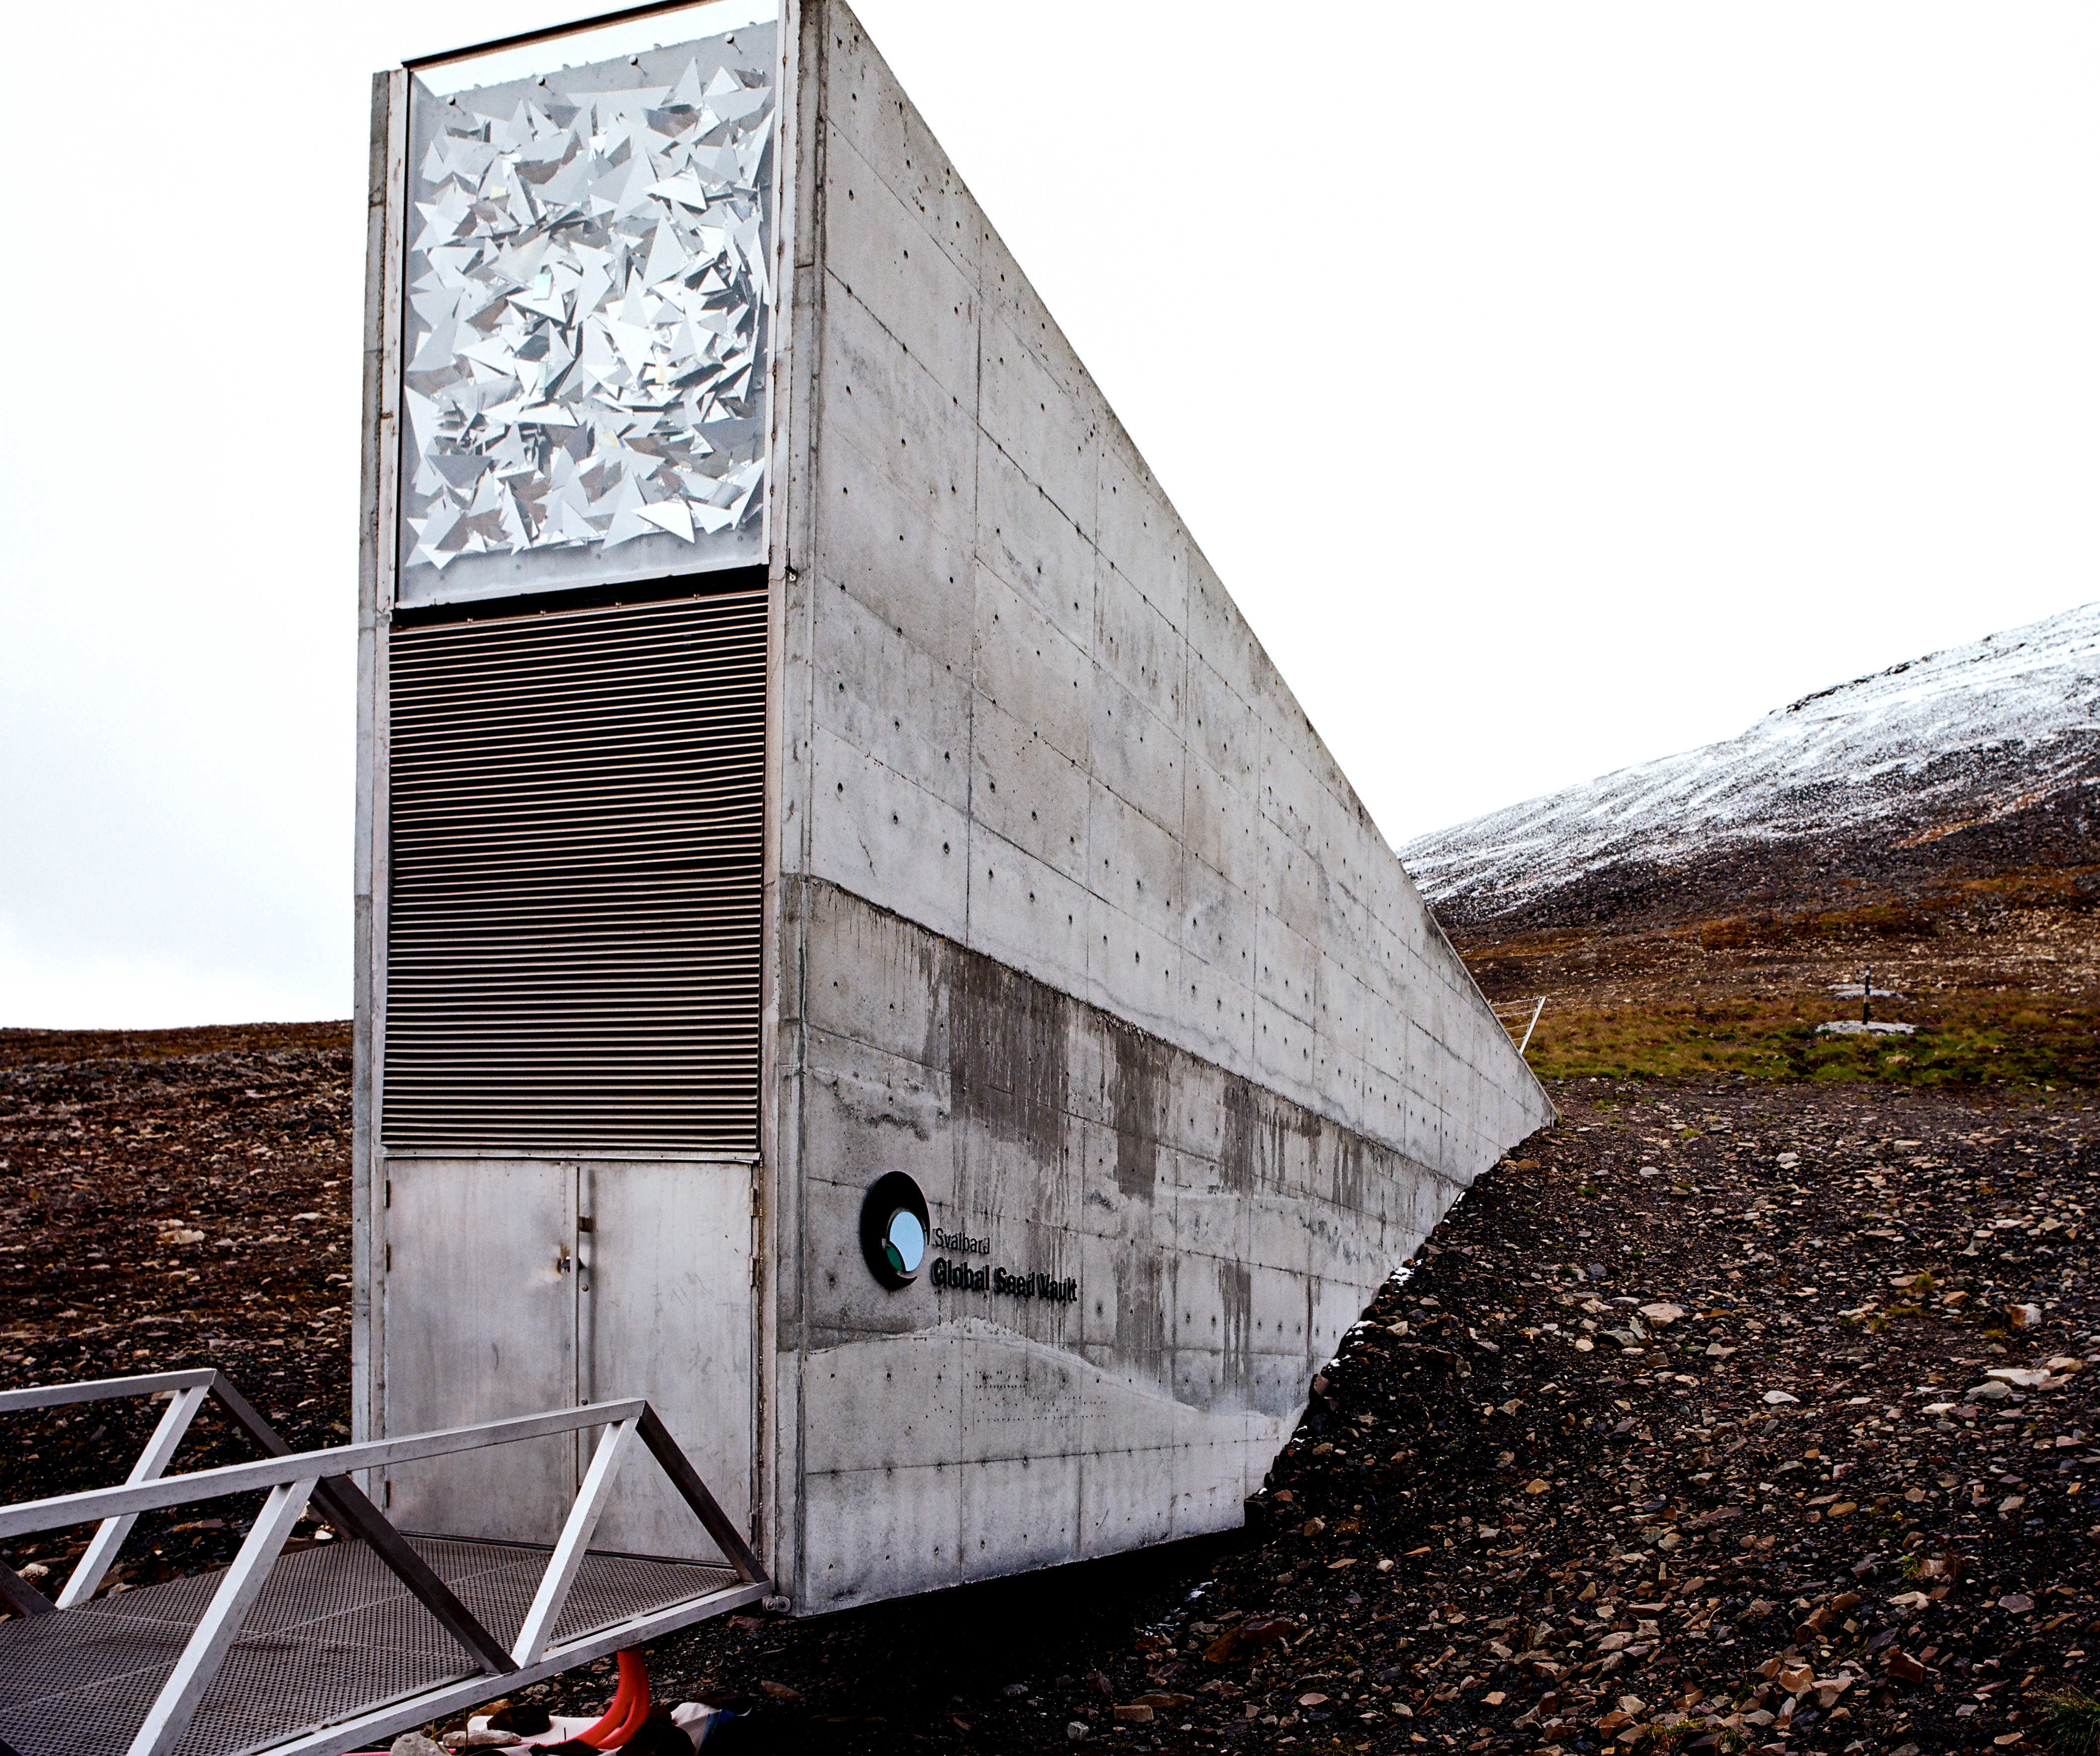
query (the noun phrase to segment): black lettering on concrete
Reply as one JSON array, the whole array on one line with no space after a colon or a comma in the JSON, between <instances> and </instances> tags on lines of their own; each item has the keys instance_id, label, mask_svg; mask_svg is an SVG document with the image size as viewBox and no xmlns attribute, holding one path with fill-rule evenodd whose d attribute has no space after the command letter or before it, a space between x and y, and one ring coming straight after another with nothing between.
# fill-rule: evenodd
<instances>
[{"instance_id":1,"label":"black lettering on concrete","mask_svg":"<svg viewBox=\"0 0 2100 1756\"><path fill-rule=\"evenodd\" d=\"M1040 1271L1018 1275L1001 1266L973 1268L968 1264L942 1258L934 1261L929 1277L934 1287L957 1291L989 1291L1000 1295L1024 1299L1039 1299L1054 1304L1074 1304L1079 1295L1077 1277L1057 1278Z\"/></svg>"}]
</instances>

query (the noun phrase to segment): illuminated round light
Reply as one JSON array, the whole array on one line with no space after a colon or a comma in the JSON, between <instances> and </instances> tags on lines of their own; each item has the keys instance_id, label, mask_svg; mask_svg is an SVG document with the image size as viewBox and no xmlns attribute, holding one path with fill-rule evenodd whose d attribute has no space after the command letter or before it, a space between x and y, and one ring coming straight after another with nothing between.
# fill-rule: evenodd
<instances>
[{"instance_id":1,"label":"illuminated round light","mask_svg":"<svg viewBox=\"0 0 2100 1756\"><path fill-rule=\"evenodd\" d=\"M883 1231L883 1247L885 1259L894 1273L905 1277L915 1274L924 1259L926 1244L926 1229L915 1215L908 1209L899 1208L892 1213Z\"/></svg>"},{"instance_id":2,"label":"illuminated round light","mask_svg":"<svg viewBox=\"0 0 2100 1756\"><path fill-rule=\"evenodd\" d=\"M930 1214L924 1196L915 1180L902 1172L889 1172L877 1179L866 1193L860 1217L861 1242L869 1268L878 1282L892 1289L901 1289L913 1283L925 1260L930 1231Z\"/></svg>"}]
</instances>

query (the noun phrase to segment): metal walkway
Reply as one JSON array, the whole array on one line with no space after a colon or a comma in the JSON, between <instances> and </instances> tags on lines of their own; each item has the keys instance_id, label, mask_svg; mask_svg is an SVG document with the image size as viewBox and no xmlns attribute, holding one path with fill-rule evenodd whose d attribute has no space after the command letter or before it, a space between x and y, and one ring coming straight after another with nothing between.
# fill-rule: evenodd
<instances>
[{"instance_id":1,"label":"metal walkway","mask_svg":"<svg viewBox=\"0 0 2100 1756\"><path fill-rule=\"evenodd\" d=\"M0 1563L0 1595L18 1614L0 1625L0 1749L23 1756L237 1756L261 1752L338 1756L597 1657L761 1599L770 1589L754 1557L646 1402L638 1400L294 1454L219 1374L198 1371L0 1393L0 1411L164 1392L169 1410L126 1485L0 1508L0 1541L101 1519L100 1529L54 1604ZM605 1428L559 1538L550 1547L401 1534L347 1479L351 1471L593 1427ZM139 1512L258 1490L268 1493L238 1555L227 1568L99 1599L91 1596ZM645 1446L728 1558L721 1566L593 1552L588 1541L630 1439ZM164 1478L161 1472L205 1396L216 1396L270 1456L260 1462ZM344 1539L285 1555L284 1545L310 1496Z\"/></svg>"}]
</instances>

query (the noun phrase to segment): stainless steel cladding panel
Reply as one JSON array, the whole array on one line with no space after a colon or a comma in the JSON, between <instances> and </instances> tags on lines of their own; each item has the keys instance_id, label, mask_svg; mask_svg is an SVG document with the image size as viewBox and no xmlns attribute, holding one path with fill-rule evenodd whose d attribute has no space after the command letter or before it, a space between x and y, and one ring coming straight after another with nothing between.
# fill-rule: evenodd
<instances>
[{"instance_id":1,"label":"stainless steel cladding panel","mask_svg":"<svg viewBox=\"0 0 2100 1756\"><path fill-rule=\"evenodd\" d=\"M629 1395L646 1396L733 1522L750 1529L753 1410L752 1277L753 1165L747 1160L588 1164L579 1171L579 1203L592 1229L579 1233L577 1284L579 1396L586 1401L606 1403ZM622 1477L594 1538L600 1548L707 1559L717 1551L660 1473L640 1469Z\"/></svg>"},{"instance_id":2,"label":"stainless steel cladding panel","mask_svg":"<svg viewBox=\"0 0 2100 1756\"><path fill-rule=\"evenodd\" d=\"M766 598L763 591L396 629L390 637L390 876L381 1133L386 1152L750 1152L757 1149Z\"/></svg>"},{"instance_id":3,"label":"stainless steel cladding panel","mask_svg":"<svg viewBox=\"0 0 2100 1756\"><path fill-rule=\"evenodd\" d=\"M750 1513L753 1382L750 1296L753 1167L748 1158L607 1160L393 1157L386 1165L386 1326L392 1341L386 1410L387 1430L401 1434L635 1395L648 1399L730 1518L745 1526ZM566 1433L389 1471L387 1507L408 1529L474 1532L511 1541L551 1542L578 1488L589 1447ZM625 1551L712 1560L718 1552L690 1512L652 1470L624 1470L598 1526L597 1546Z\"/></svg>"},{"instance_id":4,"label":"stainless steel cladding panel","mask_svg":"<svg viewBox=\"0 0 2100 1756\"><path fill-rule=\"evenodd\" d=\"M390 1264L384 1296L391 1354L386 1384L386 1430L399 1436L572 1405L576 1401L576 1220L577 1178L574 1167L557 1161L397 1160L387 1165L384 1229ZM385 1495L387 1511L410 1530L460 1530L509 1541L551 1542L578 1484L576 1435L559 1434L495 1449L427 1460L389 1471Z\"/></svg>"}]
</instances>

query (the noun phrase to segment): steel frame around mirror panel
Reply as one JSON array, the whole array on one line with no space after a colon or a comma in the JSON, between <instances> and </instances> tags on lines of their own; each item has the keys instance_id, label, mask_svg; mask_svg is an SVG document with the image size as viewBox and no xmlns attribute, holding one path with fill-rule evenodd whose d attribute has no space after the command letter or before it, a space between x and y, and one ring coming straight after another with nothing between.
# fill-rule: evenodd
<instances>
[{"instance_id":1,"label":"steel frame around mirror panel","mask_svg":"<svg viewBox=\"0 0 2100 1756\"><path fill-rule=\"evenodd\" d=\"M411 78L399 602L442 602L761 563L765 559L765 382L778 25L760 22L699 40L443 95Z\"/></svg>"}]
</instances>

